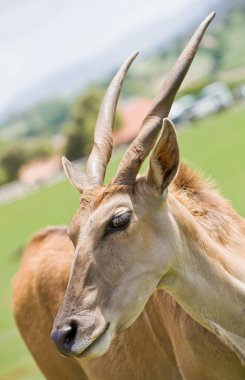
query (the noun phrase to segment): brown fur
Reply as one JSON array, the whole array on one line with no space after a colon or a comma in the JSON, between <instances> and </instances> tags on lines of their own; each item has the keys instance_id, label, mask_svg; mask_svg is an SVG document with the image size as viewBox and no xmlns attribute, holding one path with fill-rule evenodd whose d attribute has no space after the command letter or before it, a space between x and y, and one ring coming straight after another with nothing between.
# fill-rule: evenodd
<instances>
[{"instance_id":1,"label":"brown fur","mask_svg":"<svg viewBox=\"0 0 245 380\"><path fill-rule=\"evenodd\" d=\"M50 339L50 334L54 318L63 298L74 254L73 248L68 239L64 228L48 228L35 235L27 248L23 258L21 267L15 278L13 292L13 304L16 321L23 338L41 370L48 380L123 380L131 378L135 380L177 380L181 379L192 380L243 380L245 373L235 355L218 340L214 335L190 318L164 290L158 290L152 295L140 317L131 327L115 338L108 353L98 359L77 361L76 359L68 359L61 357Z\"/></svg>"},{"instance_id":2,"label":"brown fur","mask_svg":"<svg viewBox=\"0 0 245 380\"><path fill-rule=\"evenodd\" d=\"M81 198L80 203L82 209L88 207L88 205L93 209L95 209L103 202L107 200L115 194L115 193L120 192L129 192L132 187L125 185L119 185L111 184L107 187L99 186L97 186L84 192Z\"/></svg>"},{"instance_id":3,"label":"brown fur","mask_svg":"<svg viewBox=\"0 0 245 380\"><path fill-rule=\"evenodd\" d=\"M231 239L231 234L236 233L237 228L243 235L245 232L245 222L230 206L227 201L222 198L214 187L213 183L209 180L204 180L200 174L185 164L182 163L179 168L178 174L173 182L170 186L170 190L178 201L191 213L197 222L201 224L211 237L223 245L228 244ZM189 220L184 222L189 224Z\"/></svg>"},{"instance_id":4,"label":"brown fur","mask_svg":"<svg viewBox=\"0 0 245 380\"><path fill-rule=\"evenodd\" d=\"M74 250L66 235L66 227L45 229L34 236L24 255L21 268L15 279L13 297L14 310L16 321L23 338L46 378L54 380L78 379L103 380L123 380L130 377L136 380L159 379L218 380L223 379L242 380L245 375L244 370L239 363L238 359L218 338L189 317L165 291L159 290L152 295L140 317L130 328L119 335L113 342L109 352L100 358L78 362L76 359L65 359L60 356L50 339L50 334L54 317L63 298L74 254ZM185 165L181 165L177 176L171 186L171 191L182 205L190 211L194 218L198 220L209 232L218 241L226 242L226 235L231 234L232 226L226 221L234 219L239 221L239 226L244 227L238 216L208 183L204 182L198 174ZM110 187L106 191L96 190L96 202L104 200L122 188ZM216 222L213 218L214 214L222 227L222 238L219 237L214 227ZM86 201L91 203L91 198L85 194ZM39 344L33 345L33 336Z\"/></svg>"},{"instance_id":5,"label":"brown fur","mask_svg":"<svg viewBox=\"0 0 245 380\"><path fill-rule=\"evenodd\" d=\"M230 234L234 223L239 225L240 232L245 233L245 224L243 219L230 207L229 203L220 196L212 181L203 178L200 173L183 163L181 163L177 174L174 180L170 185L169 191L173 193L176 198L208 232L212 237L224 245L230 240ZM96 209L100 204L108 199L118 192L133 192L133 186L119 185L112 184L107 187L97 187L88 190L82 195L80 203L82 208L86 208L89 204L92 209Z\"/></svg>"}]
</instances>

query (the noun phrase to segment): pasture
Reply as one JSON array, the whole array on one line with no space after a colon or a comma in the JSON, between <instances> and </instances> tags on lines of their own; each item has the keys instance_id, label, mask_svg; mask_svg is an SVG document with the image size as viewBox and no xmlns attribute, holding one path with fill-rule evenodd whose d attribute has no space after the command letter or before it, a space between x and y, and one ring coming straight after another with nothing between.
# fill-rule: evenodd
<instances>
[{"instance_id":1,"label":"pasture","mask_svg":"<svg viewBox=\"0 0 245 380\"><path fill-rule=\"evenodd\" d=\"M67 181L66 181L49 188L43 188L22 200L0 207L0 303L1 307L0 322L0 379L37 380L43 378L39 372L23 343L15 327L11 311L11 279L17 270L22 250L32 234L39 229L48 225L58 225L67 223L78 205L79 197ZM230 200L234 208L238 210L240 214L245 215L245 205L243 199L243 195L245 184L245 174L244 170L245 154L244 144L245 138L245 108L239 105L229 110L223 111L200 121L196 121L179 130L179 139L182 159L201 169L206 175L214 179L217 186L225 197ZM120 157L114 157L107 171L107 181L115 173Z\"/></svg>"}]
</instances>

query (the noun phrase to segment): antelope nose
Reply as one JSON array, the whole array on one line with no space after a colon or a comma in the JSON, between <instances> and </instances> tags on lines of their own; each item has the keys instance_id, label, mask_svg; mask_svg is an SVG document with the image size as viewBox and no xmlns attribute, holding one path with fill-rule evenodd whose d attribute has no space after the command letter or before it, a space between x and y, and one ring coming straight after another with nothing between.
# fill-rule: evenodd
<instances>
[{"instance_id":1,"label":"antelope nose","mask_svg":"<svg viewBox=\"0 0 245 380\"><path fill-rule=\"evenodd\" d=\"M61 328L54 328L51 334L51 338L55 344L57 348L61 354L67 357L72 353L72 347L75 341L76 336L77 332L77 325L74 321L69 324L64 326Z\"/></svg>"}]
</instances>

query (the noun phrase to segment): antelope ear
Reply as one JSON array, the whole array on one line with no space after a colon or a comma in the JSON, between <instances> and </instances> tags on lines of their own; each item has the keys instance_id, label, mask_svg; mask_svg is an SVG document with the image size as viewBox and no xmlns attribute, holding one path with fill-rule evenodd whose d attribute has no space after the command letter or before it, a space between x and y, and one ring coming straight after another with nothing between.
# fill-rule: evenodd
<instances>
[{"instance_id":1,"label":"antelope ear","mask_svg":"<svg viewBox=\"0 0 245 380\"><path fill-rule=\"evenodd\" d=\"M69 160L64 157L62 157L62 162L64 170L69 180L74 187L81 193L82 193L87 179L85 174L83 174L80 170L76 168L76 166L72 164Z\"/></svg>"},{"instance_id":2,"label":"antelope ear","mask_svg":"<svg viewBox=\"0 0 245 380\"><path fill-rule=\"evenodd\" d=\"M172 123L169 119L164 119L163 124L163 129L160 137L154 149L150 159L149 168L147 175L147 182L150 186L155 188L159 194L162 194L171 182L175 176L177 172L179 165L179 148L176 134L175 129Z\"/></svg>"}]
</instances>

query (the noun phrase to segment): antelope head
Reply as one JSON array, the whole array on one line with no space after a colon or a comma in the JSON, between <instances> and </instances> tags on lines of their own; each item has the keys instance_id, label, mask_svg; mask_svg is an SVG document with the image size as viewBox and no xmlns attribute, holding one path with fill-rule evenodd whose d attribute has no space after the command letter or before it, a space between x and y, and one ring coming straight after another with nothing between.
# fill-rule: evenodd
<instances>
[{"instance_id":1,"label":"antelope head","mask_svg":"<svg viewBox=\"0 0 245 380\"><path fill-rule=\"evenodd\" d=\"M175 130L171 122L166 118L169 112L176 94L190 66L205 31L214 16L213 12L199 26L170 72L153 104L151 109L143 121L139 134L126 151L113 181L107 186L103 186L103 181L112 150L112 128L117 103L121 87L127 71L137 53L132 54L121 67L111 83L104 97L99 113L94 135L94 145L87 164L87 175L83 174L67 160L63 158L64 169L71 183L82 195L79 207L68 228L68 234L75 247L75 257L64 299L56 318L51 336L59 351L66 356L91 357L99 356L107 351L113 338L120 332L132 324L140 314L150 296L161 280L171 269L176 258L178 240L176 227L167 209L168 186L176 175L179 164L179 150ZM137 176L142 163L151 151L151 156L147 176Z\"/></svg>"}]
</instances>

